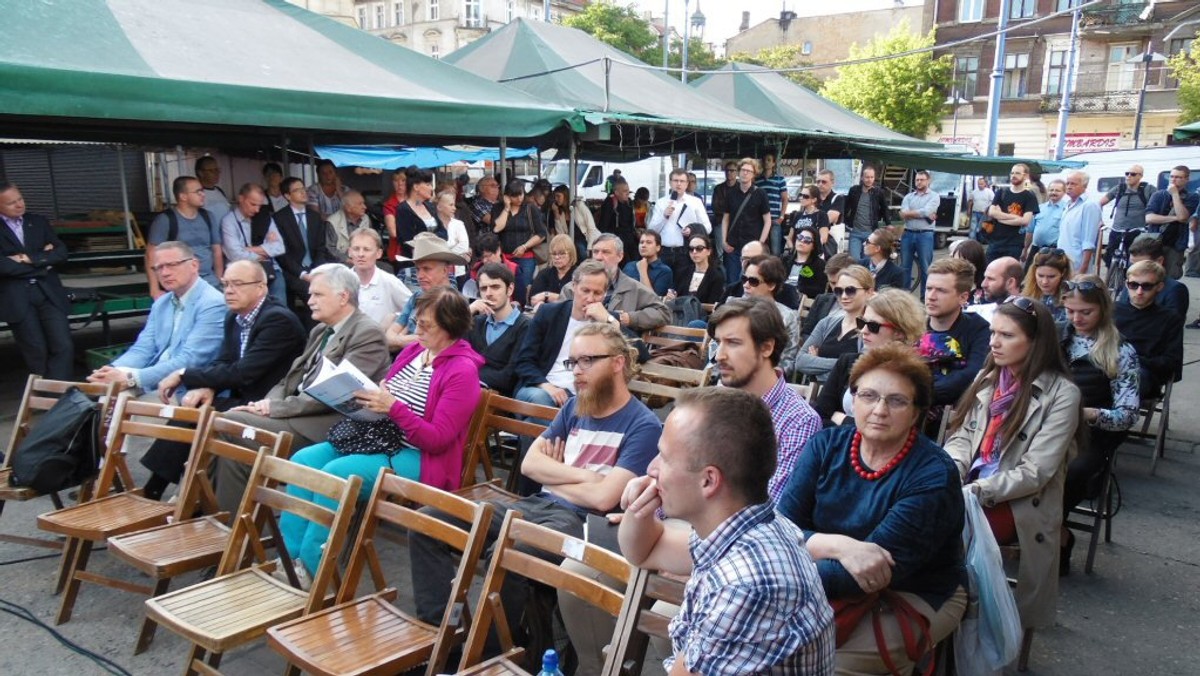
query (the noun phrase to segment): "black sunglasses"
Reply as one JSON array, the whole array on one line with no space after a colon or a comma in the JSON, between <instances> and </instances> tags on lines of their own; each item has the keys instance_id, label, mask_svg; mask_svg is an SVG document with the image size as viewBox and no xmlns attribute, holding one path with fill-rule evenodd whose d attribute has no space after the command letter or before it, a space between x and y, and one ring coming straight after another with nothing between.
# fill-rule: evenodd
<instances>
[{"instance_id":1,"label":"black sunglasses","mask_svg":"<svg viewBox=\"0 0 1200 676\"><path fill-rule=\"evenodd\" d=\"M756 277L751 277L743 275L740 280L742 284L748 284L752 287L758 287L762 282L762 280Z\"/></svg>"},{"instance_id":2,"label":"black sunglasses","mask_svg":"<svg viewBox=\"0 0 1200 676\"><path fill-rule=\"evenodd\" d=\"M1131 291L1135 291L1139 290L1146 291L1151 291L1161 283L1157 282L1152 283L1148 282L1139 282L1131 280L1126 280L1126 287Z\"/></svg>"},{"instance_id":3,"label":"black sunglasses","mask_svg":"<svg viewBox=\"0 0 1200 676\"><path fill-rule=\"evenodd\" d=\"M700 252L705 251L709 247L701 245L702 246L690 246L688 251L695 252Z\"/></svg>"},{"instance_id":4,"label":"black sunglasses","mask_svg":"<svg viewBox=\"0 0 1200 676\"><path fill-rule=\"evenodd\" d=\"M1103 285L1090 280L1080 281L1073 281L1069 280L1064 282L1064 286L1068 292L1073 292L1077 291L1085 293L1089 293L1099 291L1107 291Z\"/></svg>"},{"instance_id":5,"label":"black sunglasses","mask_svg":"<svg viewBox=\"0 0 1200 676\"><path fill-rule=\"evenodd\" d=\"M1034 301L1028 298L1021 296L1013 296L1005 301L1005 304L1012 304L1022 311L1032 316L1036 316L1036 306Z\"/></svg>"},{"instance_id":6,"label":"black sunglasses","mask_svg":"<svg viewBox=\"0 0 1200 676\"><path fill-rule=\"evenodd\" d=\"M1127 171L1124 175L1127 177L1138 176L1142 175L1141 172L1131 172Z\"/></svg>"},{"instance_id":7,"label":"black sunglasses","mask_svg":"<svg viewBox=\"0 0 1200 676\"><path fill-rule=\"evenodd\" d=\"M868 320L862 317L857 317L855 320L857 328L861 331L865 330L873 334L879 334L884 327L894 331L899 329L897 326L891 323Z\"/></svg>"},{"instance_id":8,"label":"black sunglasses","mask_svg":"<svg viewBox=\"0 0 1200 676\"><path fill-rule=\"evenodd\" d=\"M861 288L852 286L850 287L834 287L833 292L835 296L844 296L850 298L854 298L860 289Z\"/></svg>"}]
</instances>

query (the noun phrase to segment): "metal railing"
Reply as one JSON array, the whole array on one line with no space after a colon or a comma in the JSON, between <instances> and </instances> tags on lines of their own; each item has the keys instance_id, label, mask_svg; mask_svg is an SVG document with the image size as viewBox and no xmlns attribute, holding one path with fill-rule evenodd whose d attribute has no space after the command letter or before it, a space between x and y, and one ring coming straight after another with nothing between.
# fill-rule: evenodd
<instances>
[{"instance_id":1,"label":"metal railing","mask_svg":"<svg viewBox=\"0 0 1200 676\"><path fill-rule=\"evenodd\" d=\"M1082 11L1081 28L1085 29L1107 26L1132 26L1152 21L1154 10L1152 9L1145 22L1140 17L1146 6L1141 4L1119 4L1121 5L1087 8Z\"/></svg>"}]
</instances>

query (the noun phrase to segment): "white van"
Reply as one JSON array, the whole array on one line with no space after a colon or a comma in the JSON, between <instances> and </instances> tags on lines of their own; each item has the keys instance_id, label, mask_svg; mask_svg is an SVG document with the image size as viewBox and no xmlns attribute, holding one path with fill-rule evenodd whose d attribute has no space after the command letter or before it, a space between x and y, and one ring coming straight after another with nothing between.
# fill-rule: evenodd
<instances>
[{"instance_id":1,"label":"white van","mask_svg":"<svg viewBox=\"0 0 1200 676\"><path fill-rule=\"evenodd\" d=\"M634 162L625 163L578 161L576 194L586 200L601 200L606 197L605 186L607 179L612 175L614 170L620 170L622 177L629 183L631 194L643 186L649 190L651 202L666 194L668 187L668 178L673 165L667 156L648 158ZM570 168L569 160L555 160L548 163L541 176L555 186L569 184Z\"/></svg>"}]
</instances>

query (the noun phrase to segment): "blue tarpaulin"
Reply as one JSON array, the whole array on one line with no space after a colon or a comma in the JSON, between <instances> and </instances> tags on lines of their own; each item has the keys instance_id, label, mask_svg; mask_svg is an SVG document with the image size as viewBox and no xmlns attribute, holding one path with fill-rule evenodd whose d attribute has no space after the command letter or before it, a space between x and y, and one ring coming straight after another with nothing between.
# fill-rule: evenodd
<instances>
[{"instance_id":1,"label":"blue tarpaulin","mask_svg":"<svg viewBox=\"0 0 1200 676\"><path fill-rule=\"evenodd\" d=\"M376 146L317 146L315 150L320 158L332 160L338 167L353 166L389 170L415 165L422 168L435 168L458 162L498 161L500 153L498 148L454 149L438 147ZM526 158L536 155L537 148L507 148L506 159Z\"/></svg>"}]
</instances>

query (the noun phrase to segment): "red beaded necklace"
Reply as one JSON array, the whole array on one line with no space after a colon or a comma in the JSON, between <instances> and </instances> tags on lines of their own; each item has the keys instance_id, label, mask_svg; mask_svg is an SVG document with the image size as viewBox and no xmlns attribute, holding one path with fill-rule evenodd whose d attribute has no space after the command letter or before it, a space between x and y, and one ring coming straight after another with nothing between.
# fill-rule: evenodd
<instances>
[{"instance_id":1,"label":"red beaded necklace","mask_svg":"<svg viewBox=\"0 0 1200 676\"><path fill-rule=\"evenodd\" d=\"M917 431L915 426L910 432L906 442L901 451L879 470L869 472L865 470L861 462L860 449L862 438L861 432L856 431L852 440L850 452L850 460L853 468L857 474L865 480L872 481L880 479L901 462L910 452L915 444L917 436Z\"/></svg>"}]
</instances>

